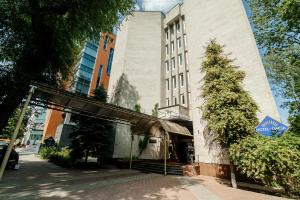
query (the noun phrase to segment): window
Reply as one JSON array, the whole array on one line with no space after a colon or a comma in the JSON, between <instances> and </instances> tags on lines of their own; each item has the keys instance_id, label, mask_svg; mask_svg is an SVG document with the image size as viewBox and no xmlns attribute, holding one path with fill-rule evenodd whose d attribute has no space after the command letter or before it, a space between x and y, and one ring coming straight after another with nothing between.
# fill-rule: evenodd
<instances>
[{"instance_id":1,"label":"window","mask_svg":"<svg viewBox=\"0 0 300 200\"><path fill-rule=\"evenodd\" d=\"M167 61L165 63L166 71L168 74L169 70L169 62Z\"/></svg>"},{"instance_id":2,"label":"window","mask_svg":"<svg viewBox=\"0 0 300 200\"><path fill-rule=\"evenodd\" d=\"M97 88L99 86L102 74L103 66L104 65L100 65L99 72L98 70L98 75L96 85Z\"/></svg>"},{"instance_id":3,"label":"window","mask_svg":"<svg viewBox=\"0 0 300 200\"><path fill-rule=\"evenodd\" d=\"M180 96L180 100L182 105L185 105L185 99L184 94L181 94Z\"/></svg>"},{"instance_id":4,"label":"window","mask_svg":"<svg viewBox=\"0 0 300 200\"><path fill-rule=\"evenodd\" d=\"M169 92L170 87L169 86L169 79L166 79L166 87Z\"/></svg>"},{"instance_id":5,"label":"window","mask_svg":"<svg viewBox=\"0 0 300 200\"><path fill-rule=\"evenodd\" d=\"M173 86L173 87L175 90L177 86L176 85L176 77L174 75L172 78Z\"/></svg>"},{"instance_id":6,"label":"window","mask_svg":"<svg viewBox=\"0 0 300 200\"><path fill-rule=\"evenodd\" d=\"M180 30L180 25L179 21L176 21L176 29L178 33Z\"/></svg>"},{"instance_id":7,"label":"window","mask_svg":"<svg viewBox=\"0 0 300 200\"><path fill-rule=\"evenodd\" d=\"M106 72L108 76L110 75L112 63L113 58L114 50L113 48L110 48L110 50L108 62L107 68Z\"/></svg>"},{"instance_id":8,"label":"window","mask_svg":"<svg viewBox=\"0 0 300 200\"><path fill-rule=\"evenodd\" d=\"M185 55L185 60L187 66L188 64L188 52L186 50Z\"/></svg>"},{"instance_id":9,"label":"window","mask_svg":"<svg viewBox=\"0 0 300 200\"><path fill-rule=\"evenodd\" d=\"M177 105L177 99L178 98L174 97L174 105Z\"/></svg>"},{"instance_id":10,"label":"window","mask_svg":"<svg viewBox=\"0 0 300 200\"><path fill-rule=\"evenodd\" d=\"M174 26L172 24L170 27L170 32L172 36L174 33Z\"/></svg>"},{"instance_id":11,"label":"window","mask_svg":"<svg viewBox=\"0 0 300 200\"><path fill-rule=\"evenodd\" d=\"M182 36L184 37L184 45L187 46L187 39L186 35Z\"/></svg>"},{"instance_id":12,"label":"window","mask_svg":"<svg viewBox=\"0 0 300 200\"><path fill-rule=\"evenodd\" d=\"M90 42L88 42L86 43L86 47L87 47L95 51L97 51L98 47L98 46Z\"/></svg>"},{"instance_id":13,"label":"window","mask_svg":"<svg viewBox=\"0 0 300 200\"><path fill-rule=\"evenodd\" d=\"M89 61L94 63L96 58L95 57L88 54L84 52L83 54L83 58Z\"/></svg>"},{"instance_id":14,"label":"window","mask_svg":"<svg viewBox=\"0 0 300 200\"><path fill-rule=\"evenodd\" d=\"M184 86L184 79L183 74L182 72L179 76L180 81L180 85L183 86Z\"/></svg>"},{"instance_id":15,"label":"window","mask_svg":"<svg viewBox=\"0 0 300 200\"><path fill-rule=\"evenodd\" d=\"M175 49L174 44L174 42L171 42L171 53L173 54Z\"/></svg>"},{"instance_id":16,"label":"window","mask_svg":"<svg viewBox=\"0 0 300 200\"><path fill-rule=\"evenodd\" d=\"M185 23L185 19L183 15L182 18L183 29L184 33L186 29Z\"/></svg>"},{"instance_id":17,"label":"window","mask_svg":"<svg viewBox=\"0 0 300 200\"><path fill-rule=\"evenodd\" d=\"M165 33L166 39L167 41L169 37L168 33L168 30L166 28Z\"/></svg>"},{"instance_id":18,"label":"window","mask_svg":"<svg viewBox=\"0 0 300 200\"><path fill-rule=\"evenodd\" d=\"M170 106L170 102L168 97L166 100L166 105L169 106Z\"/></svg>"},{"instance_id":19,"label":"window","mask_svg":"<svg viewBox=\"0 0 300 200\"><path fill-rule=\"evenodd\" d=\"M180 54L179 53L178 58L179 65L182 65L182 54Z\"/></svg>"},{"instance_id":20,"label":"window","mask_svg":"<svg viewBox=\"0 0 300 200\"><path fill-rule=\"evenodd\" d=\"M180 37L178 38L177 39L177 48L180 49L182 45L181 42L181 37Z\"/></svg>"},{"instance_id":21,"label":"window","mask_svg":"<svg viewBox=\"0 0 300 200\"><path fill-rule=\"evenodd\" d=\"M103 49L106 50L107 49L108 41L109 38L106 34L104 41Z\"/></svg>"},{"instance_id":22,"label":"window","mask_svg":"<svg viewBox=\"0 0 300 200\"><path fill-rule=\"evenodd\" d=\"M169 49L167 44L165 48L166 49L166 53L168 56L169 52Z\"/></svg>"},{"instance_id":23,"label":"window","mask_svg":"<svg viewBox=\"0 0 300 200\"><path fill-rule=\"evenodd\" d=\"M175 63L175 59L174 56L171 60L171 64L173 69L177 68L176 67Z\"/></svg>"}]
</instances>

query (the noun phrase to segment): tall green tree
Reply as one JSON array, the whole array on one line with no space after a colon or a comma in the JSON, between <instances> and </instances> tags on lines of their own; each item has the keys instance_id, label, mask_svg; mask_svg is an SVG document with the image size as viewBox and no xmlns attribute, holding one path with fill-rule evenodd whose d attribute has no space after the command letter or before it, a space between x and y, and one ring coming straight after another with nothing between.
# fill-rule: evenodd
<instances>
[{"instance_id":1,"label":"tall green tree","mask_svg":"<svg viewBox=\"0 0 300 200\"><path fill-rule=\"evenodd\" d=\"M265 59L264 60L268 75L277 87L277 91L287 99L286 104L285 105L289 107L289 120L291 125L291 129L295 132L300 132L300 0L271 0L267 1L255 0L247 0L247 2L250 6L252 14L251 18L253 23L256 39L259 45L263 50Z\"/></svg>"},{"instance_id":2,"label":"tall green tree","mask_svg":"<svg viewBox=\"0 0 300 200\"><path fill-rule=\"evenodd\" d=\"M19 106L14 112L12 116L9 119L7 124L3 130L0 134L0 138L11 138L12 135L16 127L16 125L19 119L21 112L22 109ZM26 132L26 127L30 117L32 114L32 109L27 109L19 131L17 137L17 139L19 139L23 137L25 132Z\"/></svg>"},{"instance_id":3,"label":"tall green tree","mask_svg":"<svg viewBox=\"0 0 300 200\"><path fill-rule=\"evenodd\" d=\"M84 43L87 39L98 39L100 32L108 32L113 30L118 24L120 16L128 15L131 11L134 4L134 0L54 0L50 1L46 0L0 0L0 103L0 132L3 130L9 118L25 96L29 89L29 85L31 81L41 81L57 85L61 85L61 80L69 78L69 73L78 60L77 58Z\"/></svg>"},{"instance_id":4,"label":"tall green tree","mask_svg":"<svg viewBox=\"0 0 300 200\"><path fill-rule=\"evenodd\" d=\"M201 69L204 74L202 90L201 95L205 101L201 107L203 113L202 117L207 123L206 132L207 130L208 135L213 141L218 143L227 150L231 145L236 143L243 138L254 133L255 133L255 127L258 123L258 119L256 115L258 110L258 108L251 96L243 89L242 82L245 76L245 73L239 70L233 65L231 60L225 56L221 45L217 44L215 40L212 40L207 47L205 53L205 58L202 64L202 68ZM236 187L235 176L233 172L233 165L231 161L230 164L233 187Z\"/></svg>"}]
</instances>

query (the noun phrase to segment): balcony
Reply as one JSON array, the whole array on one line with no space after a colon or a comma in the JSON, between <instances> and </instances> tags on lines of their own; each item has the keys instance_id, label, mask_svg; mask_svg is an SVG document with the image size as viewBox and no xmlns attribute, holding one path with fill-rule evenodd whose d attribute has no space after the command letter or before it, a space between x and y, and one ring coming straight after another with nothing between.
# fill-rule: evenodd
<instances>
[{"instance_id":1,"label":"balcony","mask_svg":"<svg viewBox=\"0 0 300 200\"><path fill-rule=\"evenodd\" d=\"M189 112L188 108L185 107L180 105L176 105L167 107L159 108L158 111L158 117L163 119L172 120L190 120Z\"/></svg>"}]
</instances>

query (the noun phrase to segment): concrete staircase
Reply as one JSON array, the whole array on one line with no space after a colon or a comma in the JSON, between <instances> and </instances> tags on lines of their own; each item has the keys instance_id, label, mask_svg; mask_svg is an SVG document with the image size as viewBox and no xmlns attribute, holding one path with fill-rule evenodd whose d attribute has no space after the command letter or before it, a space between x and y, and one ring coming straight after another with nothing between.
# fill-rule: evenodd
<instances>
[{"instance_id":1,"label":"concrete staircase","mask_svg":"<svg viewBox=\"0 0 300 200\"><path fill-rule=\"evenodd\" d=\"M132 165L132 169L135 169L143 172L154 173L164 174L164 163L149 161L140 160L138 161L133 161ZM183 175L183 164L177 163L171 163L173 164L167 163L167 174L170 175Z\"/></svg>"}]
</instances>

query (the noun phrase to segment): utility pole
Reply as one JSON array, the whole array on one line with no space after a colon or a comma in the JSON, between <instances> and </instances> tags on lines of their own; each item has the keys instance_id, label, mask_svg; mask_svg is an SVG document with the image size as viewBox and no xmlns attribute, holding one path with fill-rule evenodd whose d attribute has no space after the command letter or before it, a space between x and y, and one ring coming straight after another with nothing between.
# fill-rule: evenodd
<instances>
[{"instance_id":1,"label":"utility pole","mask_svg":"<svg viewBox=\"0 0 300 200\"><path fill-rule=\"evenodd\" d=\"M20 128L28 106L32 96L35 90L36 86L30 86L29 94L28 95L25 103L21 113L15 129L12 137L10 142L8 146L3 160L0 169L0 181L2 180L3 174L7 163L11 152L15 141Z\"/></svg>"}]
</instances>

